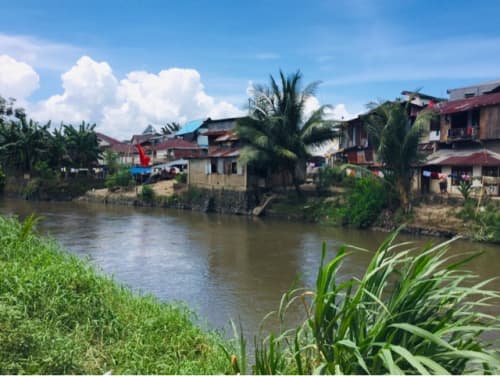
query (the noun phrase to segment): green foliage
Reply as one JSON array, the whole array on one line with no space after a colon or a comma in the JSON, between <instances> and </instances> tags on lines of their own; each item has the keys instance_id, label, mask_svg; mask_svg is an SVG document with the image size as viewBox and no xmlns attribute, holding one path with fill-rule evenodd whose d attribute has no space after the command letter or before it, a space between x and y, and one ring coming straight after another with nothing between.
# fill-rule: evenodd
<instances>
[{"instance_id":1,"label":"green foliage","mask_svg":"<svg viewBox=\"0 0 500 376\"><path fill-rule=\"evenodd\" d=\"M62 124L60 128L50 132L50 121L43 125L31 119L27 119L22 109L13 109L13 101L8 102L0 97L0 162L8 171L23 172L33 172L37 163L46 163L50 169L55 170L65 166L89 168L96 164L99 154L97 137L94 130L95 126L83 123L77 129L71 125Z\"/></svg>"},{"instance_id":2,"label":"green foliage","mask_svg":"<svg viewBox=\"0 0 500 376\"><path fill-rule=\"evenodd\" d=\"M51 169L46 161L40 161L36 162L34 167L34 171L36 175L43 179L53 179L55 178L55 174L53 170Z\"/></svg>"},{"instance_id":3,"label":"green foliage","mask_svg":"<svg viewBox=\"0 0 500 376\"><path fill-rule=\"evenodd\" d=\"M470 197L472 186L470 182L462 181L461 181L458 187L458 189L465 201L468 201Z\"/></svg>"},{"instance_id":4,"label":"green foliage","mask_svg":"<svg viewBox=\"0 0 500 376\"><path fill-rule=\"evenodd\" d=\"M183 183L183 184L187 183L187 173L183 172L184 173L180 173L175 176L175 179L177 183Z\"/></svg>"},{"instance_id":5,"label":"green foliage","mask_svg":"<svg viewBox=\"0 0 500 376\"><path fill-rule=\"evenodd\" d=\"M364 125L374 146L378 157L383 164L385 172L392 176L395 188L399 195L401 205L405 211L409 211L410 203L411 181L413 172L413 165L421 160L422 156L418 150L419 142L424 128L434 115L431 111L423 111L419 113L413 125L410 117L410 101L405 103L398 100L393 102L386 102L379 105L363 118Z\"/></svg>"},{"instance_id":6,"label":"green foliage","mask_svg":"<svg viewBox=\"0 0 500 376\"><path fill-rule=\"evenodd\" d=\"M260 365L255 373L342 374L456 374L485 373L494 374L500 372L500 358L481 338L481 334L500 330L499 318L479 312L481 308L494 306L500 297L499 293L483 288L489 281L477 282L472 274L462 269L463 264L476 256L449 254L449 245L453 240L436 245L429 244L418 250L407 243L395 244L396 231L379 246L365 272L360 278L347 278L342 272L342 263L350 252L363 251L356 247L341 246L331 260L327 261L326 245L323 245L322 258L314 290L296 289L284 294L278 310L267 315L265 320L274 316L283 325L289 308L298 304L305 308L306 319L301 326L287 329L285 325L277 335L270 334L263 339L256 339L255 365Z\"/></svg>"},{"instance_id":7,"label":"green foliage","mask_svg":"<svg viewBox=\"0 0 500 376\"><path fill-rule=\"evenodd\" d=\"M118 154L112 150L108 149L106 149L103 155L104 159L104 163L106 166L108 175L109 174L114 174L119 170L120 166L118 160Z\"/></svg>"},{"instance_id":8,"label":"green foliage","mask_svg":"<svg viewBox=\"0 0 500 376\"><path fill-rule=\"evenodd\" d=\"M143 185L141 191L140 196L141 200L147 203L153 203L155 199L155 193L153 189L150 185Z\"/></svg>"},{"instance_id":9,"label":"green foliage","mask_svg":"<svg viewBox=\"0 0 500 376\"><path fill-rule=\"evenodd\" d=\"M348 193L347 201L342 213L345 223L358 227L363 228L369 227L376 219L386 204L388 199L386 186L382 180L375 178L360 178L355 181L353 189Z\"/></svg>"},{"instance_id":10,"label":"green foliage","mask_svg":"<svg viewBox=\"0 0 500 376\"><path fill-rule=\"evenodd\" d=\"M242 119L238 122L237 131L242 143L247 145L243 150L240 159L245 163L254 164L259 171L264 165L267 173L285 172L290 175L297 190L299 189L299 178L297 172L297 167L305 166L305 162L310 155L308 147L317 146L333 138L336 134L333 121L324 120L324 112L327 106L323 106L316 110L306 119L304 115L306 101L313 96L319 83L317 82L308 85L302 90L301 85L302 76L299 71L286 77L281 71L278 83L271 75L269 86L254 86L254 94L250 101L250 116Z\"/></svg>"},{"instance_id":11,"label":"green foliage","mask_svg":"<svg viewBox=\"0 0 500 376\"><path fill-rule=\"evenodd\" d=\"M135 181L130 169L126 167L123 167L116 172L116 173L111 175L106 178L105 186L109 189L119 188L130 189L135 185Z\"/></svg>"},{"instance_id":12,"label":"green foliage","mask_svg":"<svg viewBox=\"0 0 500 376\"><path fill-rule=\"evenodd\" d=\"M6 183L6 181L7 179L5 174L1 168L0 166L0 192L1 194L4 190Z\"/></svg>"},{"instance_id":13,"label":"green foliage","mask_svg":"<svg viewBox=\"0 0 500 376\"><path fill-rule=\"evenodd\" d=\"M112 280L96 273L88 263L61 250L54 242L43 239L33 234L32 230L37 221L33 216L22 225L13 219L0 218L0 345L0 374L102 374L109 371L116 374L220 374L229 371L229 365L221 348L222 339L214 333L205 333L193 323L193 316L184 306L161 303L152 296L136 296L128 289L118 285Z\"/></svg>"},{"instance_id":14,"label":"green foliage","mask_svg":"<svg viewBox=\"0 0 500 376\"><path fill-rule=\"evenodd\" d=\"M316 181L316 187L319 192L325 192L333 185L341 183L345 175L341 168L335 167L326 166L319 169Z\"/></svg>"},{"instance_id":15,"label":"green foliage","mask_svg":"<svg viewBox=\"0 0 500 376\"><path fill-rule=\"evenodd\" d=\"M492 204L488 204L484 206L478 207L476 203L472 200L467 200L462 209L458 214L458 217L468 222L469 234L475 240L496 242L500 243L500 212L497 207Z\"/></svg>"}]
</instances>

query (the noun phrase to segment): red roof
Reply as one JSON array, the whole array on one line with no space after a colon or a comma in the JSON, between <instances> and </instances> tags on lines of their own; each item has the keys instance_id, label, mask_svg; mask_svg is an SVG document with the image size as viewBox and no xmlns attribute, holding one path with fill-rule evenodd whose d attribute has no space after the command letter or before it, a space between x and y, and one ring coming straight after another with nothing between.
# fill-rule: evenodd
<instances>
[{"instance_id":1,"label":"red roof","mask_svg":"<svg viewBox=\"0 0 500 376\"><path fill-rule=\"evenodd\" d=\"M459 166L500 166L500 159L494 156L487 152L478 152L465 156L456 156L450 157L439 162L440 165Z\"/></svg>"},{"instance_id":2,"label":"red roof","mask_svg":"<svg viewBox=\"0 0 500 376\"><path fill-rule=\"evenodd\" d=\"M215 141L216 142L235 141L239 139L239 138L235 133L231 131L227 131L226 133L216 138Z\"/></svg>"},{"instance_id":3,"label":"red roof","mask_svg":"<svg viewBox=\"0 0 500 376\"><path fill-rule=\"evenodd\" d=\"M207 157L238 157L240 149L238 148L233 148L229 149L217 149L210 152L209 153Z\"/></svg>"},{"instance_id":4,"label":"red roof","mask_svg":"<svg viewBox=\"0 0 500 376\"><path fill-rule=\"evenodd\" d=\"M154 150L158 150L179 149L199 149L199 148L198 144L186 141L182 139L169 139L155 146L154 145Z\"/></svg>"},{"instance_id":5,"label":"red roof","mask_svg":"<svg viewBox=\"0 0 500 376\"><path fill-rule=\"evenodd\" d=\"M112 144L121 143L121 142L116 139L113 138L104 134L99 132L95 132L98 139L101 139L106 142L112 145Z\"/></svg>"},{"instance_id":6,"label":"red roof","mask_svg":"<svg viewBox=\"0 0 500 376\"><path fill-rule=\"evenodd\" d=\"M440 114L448 114L471 110L478 107L482 107L492 105L500 104L500 93L494 93L492 94L487 94L469 98L450 101L448 102L441 102L435 106Z\"/></svg>"},{"instance_id":7,"label":"red roof","mask_svg":"<svg viewBox=\"0 0 500 376\"><path fill-rule=\"evenodd\" d=\"M220 136L225 134L229 131L225 130L211 130L201 133L206 136Z\"/></svg>"}]
</instances>

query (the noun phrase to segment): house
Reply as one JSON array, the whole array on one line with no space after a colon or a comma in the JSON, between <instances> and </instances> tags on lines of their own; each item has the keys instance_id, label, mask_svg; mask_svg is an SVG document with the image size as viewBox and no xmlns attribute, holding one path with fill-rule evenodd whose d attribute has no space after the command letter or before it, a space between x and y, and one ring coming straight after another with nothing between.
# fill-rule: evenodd
<instances>
[{"instance_id":1,"label":"house","mask_svg":"<svg viewBox=\"0 0 500 376\"><path fill-rule=\"evenodd\" d=\"M500 81L494 81L488 83L448 90L450 101L438 103L435 108L438 115L438 137L434 141L433 152L429 154L420 169L414 187L424 193L439 193L438 183L432 177L433 173L440 173L448 175L448 192L454 194L460 194L458 188L461 181L469 181L476 187L484 186L489 194L495 196L499 196L500 170Z\"/></svg>"},{"instance_id":2,"label":"house","mask_svg":"<svg viewBox=\"0 0 500 376\"><path fill-rule=\"evenodd\" d=\"M213 190L227 190L244 192L291 183L291 178L283 174L275 174L264 178L250 165L243 164L239 159L241 151L243 147L235 130L239 118L226 118L224 119L207 119L198 129L203 128L199 135L206 137L207 143L206 154L196 157L189 158L188 173L188 185Z\"/></svg>"},{"instance_id":3,"label":"house","mask_svg":"<svg viewBox=\"0 0 500 376\"><path fill-rule=\"evenodd\" d=\"M109 150L115 152L118 156L118 162L121 164L133 164L133 159L134 147L131 145L117 140L100 132L96 132L99 148L101 151L101 155L99 161L99 165L103 165L105 163L103 159L103 155L104 151Z\"/></svg>"},{"instance_id":4,"label":"house","mask_svg":"<svg viewBox=\"0 0 500 376\"><path fill-rule=\"evenodd\" d=\"M182 139L168 139L164 141L152 146L152 163L164 163L170 161L181 159L200 157L204 154L204 150L196 143L186 141Z\"/></svg>"},{"instance_id":5,"label":"house","mask_svg":"<svg viewBox=\"0 0 500 376\"><path fill-rule=\"evenodd\" d=\"M247 191L250 180L247 173L247 166L243 165L239 160L241 146L239 139L234 131L236 127L239 118L232 118L213 120L210 118L200 123L191 122L190 133L197 133L196 138L201 143L200 147L206 147L206 153L197 157L193 157L189 158L188 177L188 185L211 189L224 189L238 191Z\"/></svg>"},{"instance_id":6,"label":"house","mask_svg":"<svg viewBox=\"0 0 500 376\"><path fill-rule=\"evenodd\" d=\"M335 155L336 162L341 163L346 163L363 166L368 168L379 167L381 163L378 163L376 154L364 125L364 119L374 110L371 110L342 123L339 138L339 148ZM409 91L406 90L401 93L403 97L400 105L406 105L409 101L409 116L412 122L415 120L419 112L427 108L432 107L437 103L444 101L444 99L422 93ZM427 143L429 139L432 139L432 130L435 125L431 123L430 133L427 131L422 142Z\"/></svg>"}]
</instances>

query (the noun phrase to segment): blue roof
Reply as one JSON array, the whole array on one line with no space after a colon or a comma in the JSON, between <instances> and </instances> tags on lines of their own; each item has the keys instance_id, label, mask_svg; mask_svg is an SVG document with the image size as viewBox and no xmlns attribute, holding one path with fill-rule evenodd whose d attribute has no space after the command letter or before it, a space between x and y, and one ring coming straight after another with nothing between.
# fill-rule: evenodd
<instances>
[{"instance_id":1,"label":"blue roof","mask_svg":"<svg viewBox=\"0 0 500 376\"><path fill-rule=\"evenodd\" d=\"M142 174L146 174L151 172L151 168L149 167L132 167L131 166L130 171L133 175Z\"/></svg>"},{"instance_id":2,"label":"blue roof","mask_svg":"<svg viewBox=\"0 0 500 376\"><path fill-rule=\"evenodd\" d=\"M178 131L176 133L177 136L191 133L195 131L203 124L204 120L200 120L202 119L198 120L195 120L188 122Z\"/></svg>"}]
</instances>

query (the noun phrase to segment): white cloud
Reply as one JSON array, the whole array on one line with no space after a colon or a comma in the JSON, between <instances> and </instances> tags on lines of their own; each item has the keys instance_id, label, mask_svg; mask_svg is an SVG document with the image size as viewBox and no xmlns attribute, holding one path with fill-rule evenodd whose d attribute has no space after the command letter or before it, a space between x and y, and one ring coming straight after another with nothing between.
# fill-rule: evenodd
<instances>
[{"instance_id":1,"label":"white cloud","mask_svg":"<svg viewBox=\"0 0 500 376\"><path fill-rule=\"evenodd\" d=\"M62 75L63 94L55 95L32 106L31 115L38 120L48 120L78 123L82 121L96 122L98 130L116 137L125 138L140 131L149 124L160 125L170 121L186 122L193 119L207 117L227 117L245 114L229 102L217 100L206 93L199 74L197 70L175 68L163 70L156 74L143 71L135 71L128 73L124 79L118 81L108 63L95 61L87 56L82 56L73 67Z\"/></svg>"},{"instance_id":2,"label":"white cloud","mask_svg":"<svg viewBox=\"0 0 500 376\"><path fill-rule=\"evenodd\" d=\"M0 51L5 54L10 56L18 60L23 61L35 68L58 70L67 69L81 53L81 49L77 47L68 44L56 43L37 38L17 35L11 35L0 33Z\"/></svg>"},{"instance_id":3,"label":"white cloud","mask_svg":"<svg viewBox=\"0 0 500 376\"><path fill-rule=\"evenodd\" d=\"M39 86L39 76L30 65L19 61L7 55L0 55L0 95L6 98L13 97L21 101L30 96Z\"/></svg>"}]
</instances>

